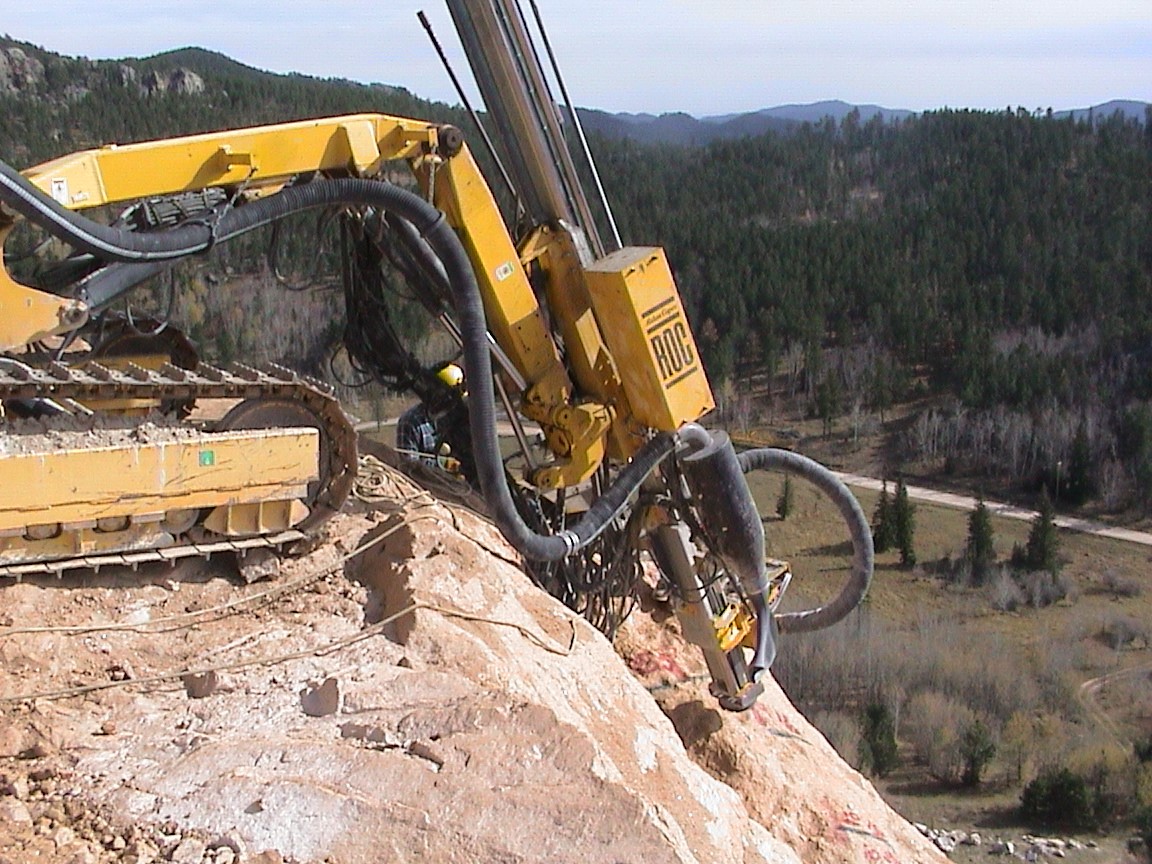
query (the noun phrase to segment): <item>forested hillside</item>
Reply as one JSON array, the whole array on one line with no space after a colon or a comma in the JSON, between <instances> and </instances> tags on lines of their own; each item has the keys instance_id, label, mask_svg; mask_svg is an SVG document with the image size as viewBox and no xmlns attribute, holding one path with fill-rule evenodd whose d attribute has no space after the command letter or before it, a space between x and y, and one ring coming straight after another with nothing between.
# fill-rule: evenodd
<instances>
[{"instance_id":1,"label":"forested hillside","mask_svg":"<svg viewBox=\"0 0 1152 864\"><path fill-rule=\"evenodd\" d=\"M97 61L66 57L0 36L0 157L20 168L82 148L288 120L369 111L464 123L464 113L414 96L403 88L262 72L215 53L190 47L139 60Z\"/></svg>"},{"instance_id":2,"label":"forested hillside","mask_svg":"<svg viewBox=\"0 0 1152 864\"><path fill-rule=\"evenodd\" d=\"M789 393L806 393L812 411L831 419L850 414L858 423L913 395L941 396L906 438L906 457L938 460L942 467L993 474L1021 483L1053 483L1058 464L1065 470L1060 495L1070 503L1100 492L1118 507L1134 492L1152 492L1152 127L1117 116L1095 123L1020 112L942 111L892 124L845 122L803 126L796 134L715 143L702 150L644 148L627 142L600 141L601 165L629 240L665 244L692 309L714 379L751 383L755 374L773 370L787 377Z\"/></svg>"},{"instance_id":3,"label":"forested hillside","mask_svg":"<svg viewBox=\"0 0 1152 864\"><path fill-rule=\"evenodd\" d=\"M846 418L858 429L884 417L891 406L914 397L933 397L903 439L903 458L1034 487L1046 482L1068 504L1094 497L1114 508L1152 500L1152 125L1117 116L1077 120L1022 111L940 111L889 123L857 117L800 126L793 132L715 142L700 149L596 137L592 143L627 241L667 247L715 382L767 399L789 397L829 423ZM94 62L57 56L23 44L0 40L0 157L19 168L85 146L368 109L467 124L461 113L396 88L259 72L209 52L191 48L143 60ZM261 316L280 306L265 297L243 322L200 281L186 280L189 310L207 304L193 330L212 353L309 353L297 333L262 347ZM290 305L302 319L315 318L303 296ZM308 338L329 340L336 334L327 326ZM769 372L784 386L768 391Z\"/></svg>"}]
</instances>

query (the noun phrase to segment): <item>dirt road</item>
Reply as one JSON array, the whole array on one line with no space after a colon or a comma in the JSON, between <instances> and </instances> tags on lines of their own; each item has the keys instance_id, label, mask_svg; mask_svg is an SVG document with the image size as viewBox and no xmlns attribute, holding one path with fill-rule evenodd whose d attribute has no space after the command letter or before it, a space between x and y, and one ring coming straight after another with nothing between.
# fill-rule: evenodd
<instances>
[{"instance_id":1,"label":"dirt road","mask_svg":"<svg viewBox=\"0 0 1152 864\"><path fill-rule=\"evenodd\" d=\"M1111 526L1081 518L1065 516L1057 516L1054 521L1057 526L1061 528L1148 546L1152 546L1152 533L1138 531ZM914 486L906 486L910 498L957 509L974 510L978 501L971 497ZM1036 511L1004 503L985 500L985 504L991 514L998 516L1025 521L1032 521L1038 515ZM883 487L881 480L843 472L834 472L842 482L850 486L878 491Z\"/></svg>"}]
</instances>

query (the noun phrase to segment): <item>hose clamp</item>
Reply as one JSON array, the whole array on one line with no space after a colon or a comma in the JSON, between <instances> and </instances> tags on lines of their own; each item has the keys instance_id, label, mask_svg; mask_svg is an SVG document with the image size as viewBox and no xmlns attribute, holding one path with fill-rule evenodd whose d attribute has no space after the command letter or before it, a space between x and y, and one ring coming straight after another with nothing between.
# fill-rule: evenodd
<instances>
[{"instance_id":1,"label":"hose clamp","mask_svg":"<svg viewBox=\"0 0 1152 864\"><path fill-rule=\"evenodd\" d=\"M577 549L579 545L579 537L573 530L565 530L556 535L564 544L565 548L564 557L572 555Z\"/></svg>"}]
</instances>

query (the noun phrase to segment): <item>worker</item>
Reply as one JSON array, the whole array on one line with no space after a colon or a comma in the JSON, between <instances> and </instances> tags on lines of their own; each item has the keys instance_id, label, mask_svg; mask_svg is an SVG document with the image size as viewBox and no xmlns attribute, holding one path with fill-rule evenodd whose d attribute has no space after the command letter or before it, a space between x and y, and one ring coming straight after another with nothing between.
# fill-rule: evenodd
<instances>
[{"instance_id":1,"label":"worker","mask_svg":"<svg viewBox=\"0 0 1152 864\"><path fill-rule=\"evenodd\" d=\"M460 367L452 362L442 365L416 388L422 400L404 412L398 420L396 431L397 450L405 458L454 474L461 475L471 483L476 479L472 458L464 373Z\"/></svg>"}]
</instances>

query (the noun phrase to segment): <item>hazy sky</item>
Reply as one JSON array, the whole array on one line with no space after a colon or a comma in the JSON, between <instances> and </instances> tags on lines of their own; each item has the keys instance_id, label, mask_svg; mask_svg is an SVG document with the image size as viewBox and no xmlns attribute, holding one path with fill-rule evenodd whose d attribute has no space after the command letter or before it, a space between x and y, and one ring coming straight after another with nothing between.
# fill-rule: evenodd
<instances>
[{"instance_id":1,"label":"hazy sky","mask_svg":"<svg viewBox=\"0 0 1152 864\"><path fill-rule=\"evenodd\" d=\"M571 94L577 105L614 111L659 112L682 110L697 115L746 111L775 105L833 99L920 110L944 106L982 108L1074 108L1118 98L1152 101L1152 0L682 0L537 0ZM94 58L142 56L189 44L211 48L260 69L401 85L426 98L458 102L414 13L423 8L464 78L469 76L442 0L286 0L242 3L205 0L6 0L0 30L57 52Z\"/></svg>"}]
</instances>

